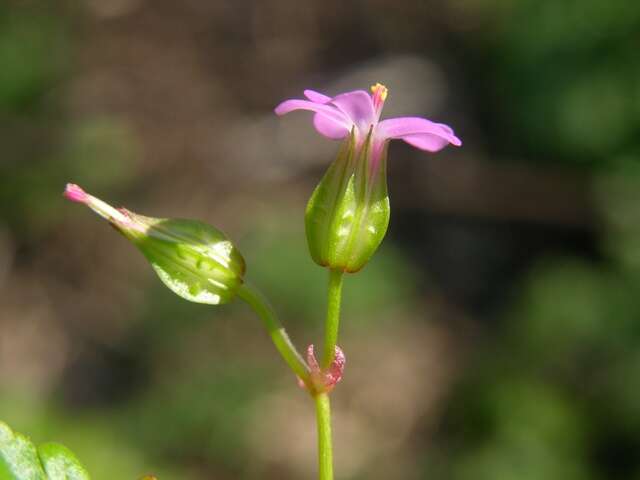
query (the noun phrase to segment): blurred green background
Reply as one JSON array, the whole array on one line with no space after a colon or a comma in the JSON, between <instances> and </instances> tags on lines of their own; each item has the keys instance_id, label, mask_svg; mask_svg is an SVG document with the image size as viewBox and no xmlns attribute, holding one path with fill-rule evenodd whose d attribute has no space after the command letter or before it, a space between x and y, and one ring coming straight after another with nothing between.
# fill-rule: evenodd
<instances>
[{"instance_id":1,"label":"blurred green background","mask_svg":"<svg viewBox=\"0 0 640 480\"><path fill-rule=\"evenodd\" d=\"M97 480L132 479L151 471L162 479L314 479L315 433L312 406L274 351L258 321L243 303L216 308L188 304L165 289L135 250L90 213L61 199L65 181L76 182L100 197L143 214L197 218L218 226L234 239L247 260L249 277L269 295L300 348L320 339L327 274L308 259L302 221L306 200L338 147L317 135L305 113L277 119L271 108L309 87L332 94L381 82L390 88L385 115L421 115L453 126L465 145L432 156L395 142L390 148L389 183L393 213L389 234L380 252L360 275L347 277L341 343L348 359L345 379L335 393L336 470L340 479L561 480L640 479L640 2L628 0L293 1L120 0L42 1L7 0L0 7L0 420L40 442L55 438L75 451Z\"/></svg>"}]
</instances>

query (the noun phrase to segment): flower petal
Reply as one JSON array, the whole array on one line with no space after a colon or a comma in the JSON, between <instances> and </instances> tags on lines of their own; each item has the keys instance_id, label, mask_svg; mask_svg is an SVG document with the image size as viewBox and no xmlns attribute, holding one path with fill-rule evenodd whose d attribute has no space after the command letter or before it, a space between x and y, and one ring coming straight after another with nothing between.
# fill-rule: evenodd
<instances>
[{"instance_id":1,"label":"flower petal","mask_svg":"<svg viewBox=\"0 0 640 480\"><path fill-rule=\"evenodd\" d=\"M419 149L431 152L437 152L447 146L450 142L445 138L430 134L416 134L412 135L408 135L401 137L402 140L411 145Z\"/></svg>"},{"instance_id":2,"label":"flower petal","mask_svg":"<svg viewBox=\"0 0 640 480\"><path fill-rule=\"evenodd\" d=\"M325 105L305 100L291 99L292 100L287 100L279 104L274 110L277 115L284 115L295 110L306 110L313 111L317 113L321 113L337 121L343 122L348 125L349 121L345 114L336 108L329 105Z\"/></svg>"},{"instance_id":3,"label":"flower petal","mask_svg":"<svg viewBox=\"0 0 640 480\"><path fill-rule=\"evenodd\" d=\"M317 103L326 104L324 103L329 103L331 101L331 97L325 95L319 92L309 89L308 89L304 91L304 93L305 97L311 101Z\"/></svg>"},{"instance_id":4,"label":"flower petal","mask_svg":"<svg viewBox=\"0 0 640 480\"><path fill-rule=\"evenodd\" d=\"M366 133L371 125L374 125L377 121L377 119L371 96L366 92L362 90L358 90L341 94L333 98L331 103L347 115L360 131Z\"/></svg>"},{"instance_id":5,"label":"flower petal","mask_svg":"<svg viewBox=\"0 0 640 480\"><path fill-rule=\"evenodd\" d=\"M321 113L316 113L314 116L313 122L316 129L321 135L331 139L341 139L347 136L350 132L349 128L342 123L334 120Z\"/></svg>"},{"instance_id":6,"label":"flower petal","mask_svg":"<svg viewBox=\"0 0 640 480\"><path fill-rule=\"evenodd\" d=\"M381 121L377 128L377 135L383 139L401 139L413 146L420 149L434 152L440 150L449 144L460 146L461 142L455 135L452 129L446 125L437 123L418 117L401 117Z\"/></svg>"},{"instance_id":7,"label":"flower petal","mask_svg":"<svg viewBox=\"0 0 640 480\"><path fill-rule=\"evenodd\" d=\"M345 114L332 105L325 105L311 101L301 100L287 100L278 105L275 109L275 113L279 115L283 115L295 110L307 110L315 112L314 121L314 125L317 131L324 136L333 139L341 139L349 133L351 126L351 121L347 118Z\"/></svg>"}]
</instances>

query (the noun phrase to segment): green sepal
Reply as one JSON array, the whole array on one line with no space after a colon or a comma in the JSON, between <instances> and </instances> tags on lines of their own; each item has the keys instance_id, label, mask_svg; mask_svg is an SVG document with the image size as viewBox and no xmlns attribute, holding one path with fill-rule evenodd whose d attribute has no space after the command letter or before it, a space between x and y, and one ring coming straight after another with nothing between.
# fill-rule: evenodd
<instances>
[{"instance_id":1,"label":"green sepal","mask_svg":"<svg viewBox=\"0 0 640 480\"><path fill-rule=\"evenodd\" d=\"M149 261L163 283L176 294L189 301L207 304L222 304L231 301L242 284L245 271L245 263L243 258L235 247L223 233L211 226L200 221L181 219L156 219L127 212L136 228L130 229L117 226L127 238L131 239Z\"/></svg>"},{"instance_id":2,"label":"green sepal","mask_svg":"<svg viewBox=\"0 0 640 480\"><path fill-rule=\"evenodd\" d=\"M310 253L314 261L320 265L347 272L356 272L364 266L375 252L385 236L389 224L390 210L386 179L386 145L378 152L373 152L372 132L370 131L362 145L357 145L353 132L343 144L336 158L314 191L308 203L305 216L306 235Z\"/></svg>"}]
</instances>

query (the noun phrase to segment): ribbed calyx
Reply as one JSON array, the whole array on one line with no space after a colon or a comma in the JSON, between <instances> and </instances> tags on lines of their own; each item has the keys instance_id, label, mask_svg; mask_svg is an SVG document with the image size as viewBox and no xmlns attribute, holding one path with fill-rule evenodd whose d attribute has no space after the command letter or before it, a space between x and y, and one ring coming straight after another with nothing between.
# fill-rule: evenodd
<instances>
[{"instance_id":1,"label":"ribbed calyx","mask_svg":"<svg viewBox=\"0 0 640 480\"><path fill-rule=\"evenodd\" d=\"M306 234L310 253L314 261L320 265L347 272L357 272L367 263L382 241L387 231L390 215L389 201L386 180L387 146L374 144L371 129L366 138L358 142L353 132L344 142L336 158L314 191L307 205L305 217Z\"/></svg>"}]
</instances>

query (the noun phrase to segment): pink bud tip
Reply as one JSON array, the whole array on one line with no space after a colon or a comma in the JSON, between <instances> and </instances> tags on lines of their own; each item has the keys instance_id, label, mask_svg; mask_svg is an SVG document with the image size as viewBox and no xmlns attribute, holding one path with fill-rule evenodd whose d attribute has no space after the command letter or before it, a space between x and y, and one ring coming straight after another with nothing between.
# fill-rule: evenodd
<instances>
[{"instance_id":1,"label":"pink bud tip","mask_svg":"<svg viewBox=\"0 0 640 480\"><path fill-rule=\"evenodd\" d=\"M88 199L88 195L82 188L75 184L67 183L64 193L64 197L74 202L82 203L86 203Z\"/></svg>"}]
</instances>

